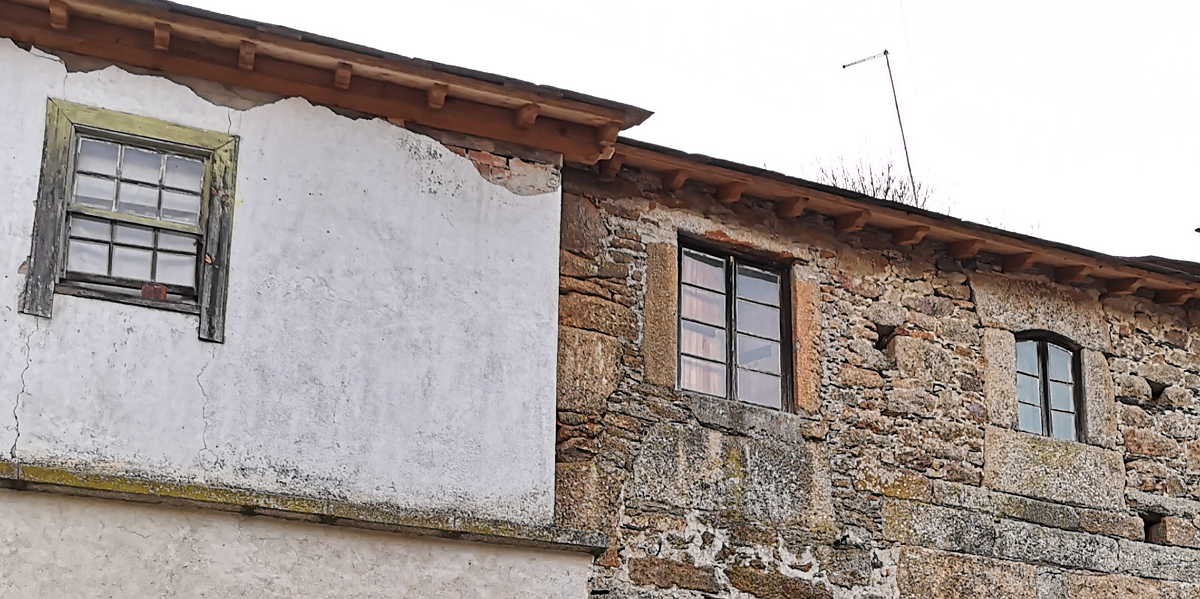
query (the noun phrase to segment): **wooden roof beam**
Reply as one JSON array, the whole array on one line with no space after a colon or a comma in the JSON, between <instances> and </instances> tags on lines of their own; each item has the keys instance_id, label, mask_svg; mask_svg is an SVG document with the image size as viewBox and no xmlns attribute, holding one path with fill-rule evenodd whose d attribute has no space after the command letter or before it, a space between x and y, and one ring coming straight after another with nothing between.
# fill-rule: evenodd
<instances>
[{"instance_id":1,"label":"wooden roof beam","mask_svg":"<svg viewBox=\"0 0 1200 599\"><path fill-rule=\"evenodd\" d=\"M71 12L68 6L60 0L50 0L48 4L49 18L49 24L52 29L64 31L69 28Z\"/></svg>"},{"instance_id":2,"label":"wooden roof beam","mask_svg":"<svg viewBox=\"0 0 1200 599\"><path fill-rule=\"evenodd\" d=\"M351 84L353 72L353 66L349 63L339 62L334 72L334 87L343 90L348 90Z\"/></svg>"},{"instance_id":3,"label":"wooden roof beam","mask_svg":"<svg viewBox=\"0 0 1200 599\"><path fill-rule=\"evenodd\" d=\"M1022 253L1007 255L1003 257L1003 268L1004 272L1013 273L1021 272L1029 270L1036 264L1038 256L1032 252L1024 252Z\"/></svg>"},{"instance_id":4,"label":"wooden roof beam","mask_svg":"<svg viewBox=\"0 0 1200 599\"><path fill-rule=\"evenodd\" d=\"M835 228L838 233L845 233L858 232L864 229L869 219L871 214L869 210L857 210L852 212L846 213L835 218Z\"/></svg>"},{"instance_id":5,"label":"wooden roof beam","mask_svg":"<svg viewBox=\"0 0 1200 599\"><path fill-rule=\"evenodd\" d=\"M1094 271L1093 267L1086 265L1070 265L1056 268L1054 275L1055 280L1064 284L1078 283L1087 278Z\"/></svg>"},{"instance_id":6,"label":"wooden roof beam","mask_svg":"<svg viewBox=\"0 0 1200 599\"><path fill-rule=\"evenodd\" d=\"M439 83L432 86L426 91L427 101L427 106L431 109L437 110L444 108L449 89L448 85Z\"/></svg>"},{"instance_id":7,"label":"wooden roof beam","mask_svg":"<svg viewBox=\"0 0 1200 599\"><path fill-rule=\"evenodd\" d=\"M951 242L947 245L948 253L954 258L961 260L975 258L981 250L984 242L979 239L967 239Z\"/></svg>"},{"instance_id":8,"label":"wooden roof beam","mask_svg":"<svg viewBox=\"0 0 1200 599\"><path fill-rule=\"evenodd\" d=\"M689 178L689 173L683 170L675 170L662 173L662 182L664 189L674 192L681 189Z\"/></svg>"},{"instance_id":9,"label":"wooden roof beam","mask_svg":"<svg viewBox=\"0 0 1200 599\"><path fill-rule=\"evenodd\" d=\"M611 181L615 180L624 162L625 158L623 154L616 154L609 159L599 162L599 177L601 181Z\"/></svg>"},{"instance_id":10,"label":"wooden roof beam","mask_svg":"<svg viewBox=\"0 0 1200 599\"><path fill-rule=\"evenodd\" d=\"M795 197L782 199L777 201L776 213L779 218L784 219L795 219L801 217L806 210L809 204L809 199L806 197Z\"/></svg>"},{"instance_id":11,"label":"wooden roof beam","mask_svg":"<svg viewBox=\"0 0 1200 599\"><path fill-rule=\"evenodd\" d=\"M747 183L738 181L723 184L718 186L715 195L720 202L727 204L732 204L740 201L742 195L747 187Z\"/></svg>"},{"instance_id":12,"label":"wooden roof beam","mask_svg":"<svg viewBox=\"0 0 1200 599\"><path fill-rule=\"evenodd\" d=\"M893 242L901 246L913 246L921 243L925 238L931 229L928 226L918 225L916 226L906 227L898 229L893 232Z\"/></svg>"},{"instance_id":13,"label":"wooden roof beam","mask_svg":"<svg viewBox=\"0 0 1200 599\"><path fill-rule=\"evenodd\" d=\"M1155 301L1163 304L1175 306L1181 306L1185 304L1190 300L1197 297L1198 292L1194 289L1172 289L1168 290L1158 290L1155 295Z\"/></svg>"},{"instance_id":14,"label":"wooden roof beam","mask_svg":"<svg viewBox=\"0 0 1200 599\"><path fill-rule=\"evenodd\" d=\"M257 46L252 42L243 39L239 46L238 66L240 70L253 71L255 67L256 54Z\"/></svg>"},{"instance_id":15,"label":"wooden roof beam","mask_svg":"<svg viewBox=\"0 0 1200 599\"><path fill-rule=\"evenodd\" d=\"M153 43L154 49L161 51L168 51L170 48L172 28L170 24L159 21L154 23L153 30Z\"/></svg>"},{"instance_id":16,"label":"wooden roof beam","mask_svg":"<svg viewBox=\"0 0 1200 599\"><path fill-rule=\"evenodd\" d=\"M530 129L536 121L540 112L540 108L537 104L531 103L523 106L516 110L515 117L515 124L520 129Z\"/></svg>"},{"instance_id":17,"label":"wooden roof beam","mask_svg":"<svg viewBox=\"0 0 1200 599\"><path fill-rule=\"evenodd\" d=\"M1139 277L1129 277L1125 278L1111 279L1107 282L1106 287L1108 294L1117 296L1134 294L1144 285L1145 281Z\"/></svg>"}]
</instances>

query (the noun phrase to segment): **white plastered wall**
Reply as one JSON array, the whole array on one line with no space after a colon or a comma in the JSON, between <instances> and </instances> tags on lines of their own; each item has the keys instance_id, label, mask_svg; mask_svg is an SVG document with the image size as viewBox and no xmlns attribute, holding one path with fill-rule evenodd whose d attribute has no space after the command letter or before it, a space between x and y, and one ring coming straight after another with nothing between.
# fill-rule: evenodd
<instances>
[{"instance_id":1,"label":"white plastered wall","mask_svg":"<svg viewBox=\"0 0 1200 599\"><path fill-rule=\"evenodd\" d=\"M552 521L559 191L522 197L482 179L471 163L429 138L378 120L353 120L294 97L242 111L212 104L170 80L111 68L69 74L59 59L0 41L0 301L0 450L23 462L351 501L539 525ZM24 276L18 272L29 251L48 96L241 136L225 344L200 342L194 316L59 295L50 321L16 313Z\"/></svg>"}]
</instances>

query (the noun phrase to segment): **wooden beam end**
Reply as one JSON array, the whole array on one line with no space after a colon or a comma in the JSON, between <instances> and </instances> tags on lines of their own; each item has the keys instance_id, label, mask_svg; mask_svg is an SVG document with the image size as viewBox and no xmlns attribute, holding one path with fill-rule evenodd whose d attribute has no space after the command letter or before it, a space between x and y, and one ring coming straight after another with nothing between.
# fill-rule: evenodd
<instances>
[{"instance_id":1,"label":"wooden beam end","mask_svg":"<svg viewBox=\"0 0 1200 599\"><path fill-rule=\"evenodd\" d=\"M620 123L610 122L596 128L596 139L599 144L603 146L607 146L611 145L615 146L617 138L621 129Z\"/></svg>"},{"instance_id":2,"label":"wooden beam end","mask_svg":"<svg viewBox=\"0 0 1200 599\"><path fill-rule=\"evenodd\" d=\"M1060 283L1067 284L1080 282L1089 276L1093 271L1092 267L1084 265L1072 265L1056 268L1054 278Z\"/></svg>"},{"instance_id":3,"label":"wooden beam end","mask_svg":"<svg viewBox=\"0 0 1200 599\"><path fill-rule=\"evenodd\" d=\"M599 180L608 182L615 180L621 169L624 163L625 157L620 154L615 154L610 158L599 163Z\"/></svg>"},{"instance_id":4,"label":"wooden beam end","mask_svg":"<svg viewBox=\"0 0 1200 599\"><path fill-rule=\"evenodd\" d=\"M786 198L778 201L776 211L777 216L782 219L793 219L801 217L807 209L809 202L808 197L797 197L795 198Z\"/></svg>"},{"instance_id":5,"label":"wooden beam end","mask_svg":"<svg viewBox=\"0 0 1200 599\"><path fill-rule=\"evenodd\" d=\"M681 189L689 178L689 174L685 171L681 170L672 170L662 174L663 187L669 191L677 191Z\"/></svg>"},{"instance_id":6,"label":"wooden beam end","mask_svg":"<svg viewBox=\"0 0 1200 599\"><path fill-rule=\"evenodd\" d=\"M448 84L437 83L430 87L427 91L427 104L429 108L437 110L444 107L448 93Z\"/></svg>"},{"instance_id":7,"label":"wooden beam end","mask_svg":"<svg viewBox=\"0 0 1200 599\"><path fill-rule=\"evenodd\" d=\"M1197 297L1197 290L1189 289L1173 289L1169 290L1160 290L1155 293L1155 301L1164 304L1174 306L1182 306L1192 299Z\"/></svg>"},{"instance_id":8,"label":"wooden beam end","mask_svg":"<svg viewBox=\"0 0 1200 599\"><path fill-rule=\"evenodd\" d=\"M865 227L870 217L870 211L866 210L858 210L835 217L835 228L838 233L849 233L862 231Z\"/></svg>"},{"instance_id":9,"label":"wooden beam end","mask_svg":"<svg viewBox=\"0 0 1200 599\"><path fill-rule=\"evenodd\" d=\"M350 89L353 71L353 67L350 63L340 62L337 66L334 73L334 86L339 89L346 90Z\"/></svg>"},{"instance_id":10,"label":"wooden beam end","mask_svg":"<svg viewBox=\"0 0 1200 599\"><path fill-rule=\"evenodd\" d=\"M1037 255L1032 252L1021 253L1004 256L1003 261L1003 268L1004 272L1015 273L1026 271L1033 267L1037 260Z\"/></svg>"},{"instance_id":11,"label":"wooden beam end","mask_svg":"<svg viewBox=\"0 0 1200 599\"><path fill-rule=\"evenodd\" d=\"M240 70L253 71L255 67L256 53L257 47L253 42L242 40L239 46L238 66Z\"/></svg>"},{"instance_id":12,"label":"wooden beam end","mask_svg":"<svg viewBox=\"0 0 1200 599\"><path fill-rule=\"evenodd\" d=\"M975 258L979 253L983 245L983 241L978 239L968 239L954 242L948 243L948 253L954 258L961 260Z\"/></svg>"},{"instance_id":13,"label":"wooden beam end","mask_svg":"<svg viewBox=\"0 0 1200 599\"><path fill-rule=\"evenodd\" d=\"M718 186L715 196L721 203L732 204L738 202L748 185L744 182L739 181L735 181Z\"/></svg>"},{"instance_id":14,"label":"wooden beam end","mask_svg":"<svg viewBox=\"0 0 1200 599\"><path fill-rule=\"evenodd\" d=\"M1144 283L1143 279L1136 277L1126 277L1128 278L1110 279L1106 285L1107 292L1111 295L1121 296L1124 295L1131 295L1135 293L1142 287Z\"/></svg>"},{"instance_id":15,"label":"wooden beam end","mask_svg":"<svg viewBox=\"0 0 1200 599\"><path fill-rule=\"evenodd\" d=\"M172 28L170 24L160 21L154 23L153 30L153 46L155 50L162 51L168 51L170 48Z\"/></svg>"},{"instance_id":16,"label":"wooden beam end","mask_svg":"<svg viewBox=\"0 0 1200 599\"><path fill-rule=\"evenodd\" d=\"M534 124L540 113L540 107L534 103L530 103L522 106L515 111L515 125L520 129L530 129Z\"/></svg>"},{"instance_id":17,"label":"wooden beam end","mask_svg":"<svg viewBox=\"0 0 1200 599\"><path fill-rule=\"evenodd\" d=\"M70 10L66 4L60 0L50 0L48 6L50 18L49 23L51 28L57 30L68 30L70 22Z\"/></svg>"},{"instance_id":18,"label":"wooden beam end","mask_svg":"<svg viewBox=\"0 0 1200 599\"><path fill-rule=\"evenodd\" d=\"M897 245L906 246L913 246L921 243L925 238L931 229L927 226L921 225L906 227L893 231L893 240Z\"/></svg>"}]
</instances>

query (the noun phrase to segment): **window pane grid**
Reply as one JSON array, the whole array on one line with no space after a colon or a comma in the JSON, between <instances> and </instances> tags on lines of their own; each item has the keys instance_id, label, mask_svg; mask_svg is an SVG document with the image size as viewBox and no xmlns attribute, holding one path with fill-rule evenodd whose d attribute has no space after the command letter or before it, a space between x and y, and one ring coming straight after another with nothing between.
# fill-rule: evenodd
<instances>
[{"instance_id":1,"label":"window pane grid","mask_svg":"<svg viewBox=\"0 0 1200 599\"><path fill-rule=\"evenodd\" d=\"M1078 440L1078 397L1076 353L1047 339L1025 339L1017 341L1017 386L1018 430L1066 440Z\"/></svg>"},{"instance_id":2,"label":"window pane grid","mask_svg":"<svg viewBox=\"0 0 1200 599\"><path fill-rule=\"evenodd\" d=\"M680 387L684 389L733 399L782 410L784 382L782 358L783 316L780 274L739 263L736 257L719 257L687 248L681 248L680 289ZM715 341L724 344L718 354ZM719 378L712 369L717 367L722 370ZM718 391L714 388L719 382L725 386Z\"/></svg>"},{"instance_id":3,"label":"window pane grid","mask_svg":"<svg viewBox=\"0 0 1200 599\"><path fill-rule=\"evenodd\" d=\"M167 248L160 247L163 232L152 228L144 228L151 237L150 243L118 241L119 231L123 228L137 229L109 221L71 214L68 221L67 271L95 275L107 276L134 282L156 282L188 288L195 288L196 247L199 242L198 236L188 236L192 241L193 251L184 251L175 246ZM168 273L161 272L160 263L164 257L173 265ZM172 232L166 235L176 244L176 239L185 236ZM99 227L104 227L108 234L101 236ZM77 223L87 223L82 233ZM120 258L125 258L125 264L120 264ZM104 259L98 260L101 251Z\"/></svg>"}]
</instances>

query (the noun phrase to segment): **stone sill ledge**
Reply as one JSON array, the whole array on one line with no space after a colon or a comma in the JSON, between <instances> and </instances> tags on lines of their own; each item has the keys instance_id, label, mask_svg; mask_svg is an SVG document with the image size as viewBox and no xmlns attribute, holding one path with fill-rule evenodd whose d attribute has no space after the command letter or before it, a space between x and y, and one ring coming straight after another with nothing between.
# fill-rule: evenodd
<instances>
[{"instance_id":1,"label":"stone sill ledge","mask_svg":"<svg viewBox=\"0 0 1200 599\"><path fill-rule=\"evenodd\" d=\"M481 519L443 513L410 511L387 506L303 497L233 488L155 480L127 475L86 472L73 468L15 463L9 460L0 460L0 486L17 490L26 490L151 503L170 504L360 528L451 539L601 555L609 545L606 535L551 526L531 526L505 521Z\"/></svg>"}]
</instances>

